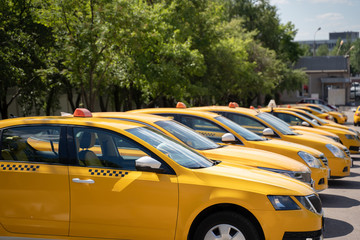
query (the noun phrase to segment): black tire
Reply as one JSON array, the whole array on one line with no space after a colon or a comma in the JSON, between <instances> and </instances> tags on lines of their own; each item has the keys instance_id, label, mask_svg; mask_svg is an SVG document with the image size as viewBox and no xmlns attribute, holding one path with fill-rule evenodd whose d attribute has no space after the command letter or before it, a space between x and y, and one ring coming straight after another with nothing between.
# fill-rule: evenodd
<instances>
[{"instance_id":1,"label":"black tire","mask_svg":"<svg viewBox=\"0 0 360 240\"><path fill-rule=\"evenodd\" d=\"M337 119L335 118L333 118L335 123L338 123Z\"/></svg>"},{"instance_id":2,"label":"black tire","mask_svg":"<svg viewBox=\"0 0 360 240\"><path fill-rule=\"evenodd\" d=\"M226 211L212 214L203 220L199 225L195 232L194 236L194 240L201 240L224 239L236 239L257 240L261 240L260 235L255 227L252 222L243 216L234 212ZM224 235L223 236L224 232L227 232L228 237ZM208 236L211 234L213 237ZM215 238L216 235L219 238ZM234 238L235 236L240 238ZM222 236L222 238L219 237Z\"/></svg>"}]
</instances>

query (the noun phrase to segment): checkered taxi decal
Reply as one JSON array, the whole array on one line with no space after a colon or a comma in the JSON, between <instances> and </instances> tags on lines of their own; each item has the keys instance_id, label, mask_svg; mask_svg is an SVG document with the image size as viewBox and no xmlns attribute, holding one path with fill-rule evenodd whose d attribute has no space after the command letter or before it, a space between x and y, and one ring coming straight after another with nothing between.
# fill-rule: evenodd
<instances>
[{"instance_id":1,"label":"checkered taxi decal","mask_svg":"<svg viewBox=\"0 0 360 240\"><path fill-rule=\"evenodd\" d=\"M109 176L120 177L124 177L129 174L128 173L128 172L119 171L113 170L105 170L93 169L89 169L89 171L91 175L104 176Z\"/></svg>"},{"instance_id":2,"label":"checkered taxi decal","mask_svg":"<svg viewBox=\"0 0 360 240\"><path fill-rule=\"evenodd\" d=\"M39 166L28 164L1 164L0 166L0 170L5 171L35 171L41 167Z\"/></svg>"}]
</instances>

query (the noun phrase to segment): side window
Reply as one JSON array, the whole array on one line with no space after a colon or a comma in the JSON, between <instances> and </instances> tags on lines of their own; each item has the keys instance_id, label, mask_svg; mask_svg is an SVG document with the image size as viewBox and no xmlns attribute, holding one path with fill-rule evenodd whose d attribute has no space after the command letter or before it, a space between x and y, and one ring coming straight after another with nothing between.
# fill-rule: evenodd
<instances>
[{"instance_id":1,"label":"side window","mask_svg":"<svg viewBox=\"0 0 360 240\"><path fill-rule=\"evenodd\" d=\"M141 146L135 142L123 136L113 133L97 129L83 128L74 128L74 133L76 145L78 162L82 166L100 167L133 170L135 170L135 160L144 156L149 156Z\"/></svg>"},{"instance_id":2,"label":"side window","mask_svg":"<svg viewBox=\"0 0 360 240\"><path fill-rule=\"evenodd\" d=\"M56 163L60 163L59 152L60 131L61 131L60 127L50 126L29 126L27 127L19 127L7 129L4 130L2 135L1 142L2 140L1 158L4 160L9 160L25 162L33 162Z\"/></svg>"},{"instance_id":3,"label":"side window","mask_svg":"<svg viewBox=\"0 0 360 240\"><path fill-rule=\"evenodd\" d=\"M295 116L289 114L281 113L274 113L274 117L275 116L279 118L289 124L293 126L296 125L301 125L302 121L301 119Z\"/></svg>"},{"instance_id":4,"label":"side window","mask_svg":"<svg viewBox=\"0 0 360 240\"><path fill-rule=\"evenodd\" d=\"M181 116L180 121L183 124L191 128L197 132L207 137L216 142L222 142L222 137L227 131L220 127L216 124L209 121L208 120L196 117L188 116Z\"/></svg>"},{"instance_id":5,"label":"side window","mask_svg":"<svg viewBox=\"0 0 360 240\"><path fill-rule=\"evenodd\" d=\"M243 115L233 114L229 113L226 117L230 119L243 127L261 136L264 129L267 128L266 126L254 119Z\"/></svg>"}]
</instances>

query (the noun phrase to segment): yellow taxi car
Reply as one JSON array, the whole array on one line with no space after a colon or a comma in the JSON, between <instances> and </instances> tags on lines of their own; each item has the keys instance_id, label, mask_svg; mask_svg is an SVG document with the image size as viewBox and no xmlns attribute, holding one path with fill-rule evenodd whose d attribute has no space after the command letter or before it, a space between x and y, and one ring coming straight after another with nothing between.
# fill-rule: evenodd
<instances>
[{"instance_id":1,"label":"yellow taxi car","mask_svg":"<svg viewBox=\"0 0 360 240\"><path fill-rule=\"evenodd\" d=\"M336 134L340 139L341 143L349 149L350 153L359 153L360 145L360 141L358 137L354 132L330 126L322 126L306 117L301 115L296 112L285 109L273 109L273 112L269 109L263 109L262 111L268 112L284 121L289 124L293 126L292 129L299 129L298 125L299 126L303 126L307 127L310 131L318 129L324 130ZM302 127L299 128L302 129Z\"/></svg>"},{"instance_id":2,"label":"yellow taxi car","mask_svg":"<svg viewBox=\"0 0 360 240\"><path fill-rule=\"evenodd\" d=\"M245 166L232 167L217 161L212 161L188 148L187 146L143 125L118 120L93 118L90 112L85 109L77 109L72 117L40 117L16 118L0 121L1 147L0 172L0 237L5 238L27 238L38 239L42 238L73 239L159 239L194 240L222 238L229 239L235 236L245 239L265 240L290 239L295 236L316 239L322 238L323 214L321 202L317 194L306 184L283 175Z\"/></svg>"},{"instance_id":3,"label":"yellow taxi car","mask_svg":"<svg viewBox=\"0 0 360 240\"><path fill-rule=\"evenodd\" d=\"M360 106L358 106L354 114L354 126L359 126L360 124Z\"/></svg>"},{"instance_id":4,"label":"yellow taxi car","mask_svg":"<svg viewBox=\"0 0 360 240\"><path fill-rule=\"evenodd\" d=\"M320 125L321 126L328 126L346 130L350 131L357 135L357 139L359 139L360 141L360 132L352 126L339 124L329 120L322 119L312 114L304 109L287 108L288 111L293 111L303 116ZM356 151L356 149L352 149L355 151Z\"/></svg>"},{"instance_id":5,"label":"yellow taxi car","mask_svg":"<svg viewBox=\"0 0 360 240\"><path fill-rule=\"evenodd\" d=\"M316 104L302 103L304 104L300 104L324 113L327 113L333 117L333 121L336 123L343 124L347 121L347 117L343 114L339 112L331 111L333 110L327 107L327 106Z\"/></svg>"},{"instance_id":6,"label":"yellow taxi car","mask_svg":"<svg viewBox=\"0 0 360 240\"><path fill-rule=\"evenodd\" d=\"M290 107L304 110L322 119L327 120L333 121L334 120L332 116L328 113L323 112L306 106L301 104L297 105L294 105ZM278 106L281 107L283 106Z\"/></svg>"},{"instance_id":7,"label":"yellow taxi car","mask_svg":"<svg viewBox=\"0 0 360 240\"><path fill-rule=\"evenodd\" d=\"M251 148L236 146L221 146L199 134L178 122L159 116L147 114L115 112L104 112L100 113L93 113L93 116L131 121L143 124L154 128L182 142L212 160L219 160L226 163L241 164L259 168L287 175L294 178L314 186L315 190L320 191L328 188L328 171L326 167L321 165L321 160L316 159L313 155L321 157L321 153L313 149L292 144L290 149L289 144L283 144L282 141L270 141L261 148L257 149L266 149L281 148L277 152L286 154L280 155L273 152L255 150ZM265 140L243 128L243 133L247 133L244 146L249 146L253 147ZM210 113L202 113L202 115L217 115ZM284 155L296 158L294 159L286 157ZM256 142L252 146L251 142ZM249 140L250 136L254 137ZM310 167L311 171L306 168Z\"/></svg>"},{"instance_id":8,"label":"yellow taxi car","mask_svg":"<svg viewBox=\"0 0 360 240\"><path fill-rule=\"evenodd\" d=\"M314 188L318 191L326 189L328 185L329 169L323 162L327 163L327 160L323 153L312 148L301 145L279 140L271 140L262 138L255 134L236 124L228 119L213 113L195 111L187 109L171 108L156 108L154 109L144 109L129 111L132 113L144 112L166 116L171 116L175 120L187 126L220 144L224 142L235 146L229 146L224 149L230 153L224 153L219 150L203 151L201 152L212 159L213 155L216 151L225 154L231 154L230 151L237 155L241 148L237 147L236 146L243 146L252 148L256 148L258 152L262 155L264 161L263 165L269 161L273 164L277 162L274 158L269 158L273 154L276 153L289 157L298 161L303 164L307 165L311 170L311 177L314 182ZM269 170L276 171L274 167L270 167ZM264 153L258 150L270 151ZM281 166L277 166L278 170ZM273 152L272 154L268 152ZM212 155L207 155L211 153Z\"/></svg>"},{"instance_id":9,"label":"yellow taxi car","mask_svg":"<svg viewBox=\"0 0 360 240\"><path fill-rule=\"evenodd\" d=\"M315 137L315 135L308 136L304 134L299 134L292 131L287 124L270 114L251 109L236 107L229 107L212 106L208 107L201 107L193 108L191 109L214 112L224 116L253 132L259 135L274 139L279 139L308 146L316 149L325 154L331 171L331 178L338 178L350 175L350 168L352 165L352 161L351 156L347 155L348 149L343 145L325 137Z\"/></svg>"}]
</instances>

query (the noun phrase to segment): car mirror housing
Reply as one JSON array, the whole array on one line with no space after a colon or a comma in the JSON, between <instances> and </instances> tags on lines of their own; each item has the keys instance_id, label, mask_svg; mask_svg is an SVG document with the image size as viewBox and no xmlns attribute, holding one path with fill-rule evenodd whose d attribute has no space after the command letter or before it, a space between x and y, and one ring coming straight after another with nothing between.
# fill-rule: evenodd
<instances>
[{"instance_id":1,"label":"car mirror housing","mask_svg":"<svg viewBox=\"0 0 360 240\"><path fill-rule=\"evenodd\" d=\"M302 126L309 127L310 125L308 122L304 121L301 123Z\"/></svg>"},{"instance_id":2,"label":"car mirror housing","mask_svg":"<svg viewBox=\"0 0 360 240\"><path fill-rule=\"evenodd\" d=\"M270 128L265 128L263 131L263 136L274 136L275 135L274 131Z\"/></svg>"},{"instance_id":3,"label":"car mirror housing","mask_svg":"<svg viewBox=\"0 0 360 240\"><path fill-rule=\"evenodd\" d=\"M157 160L148 156L143 156L136 160L135 163L136 170L140 171L149 172L155 172L160 173L165 171L163 170L165 169L161 168L161 163Z\"/></svg>"},{"instance_id":4,"label":"car mirror housing","mask_svg":"<svg viewBox=\"0 0 360 240\"><path fill-rule=\"evenodd\" d=\"M224 133L226 134L222 135L222 142L225 143L235 143L236 141L236 139L234 135L230 133Z\"/></svg>"}]
</instances>

